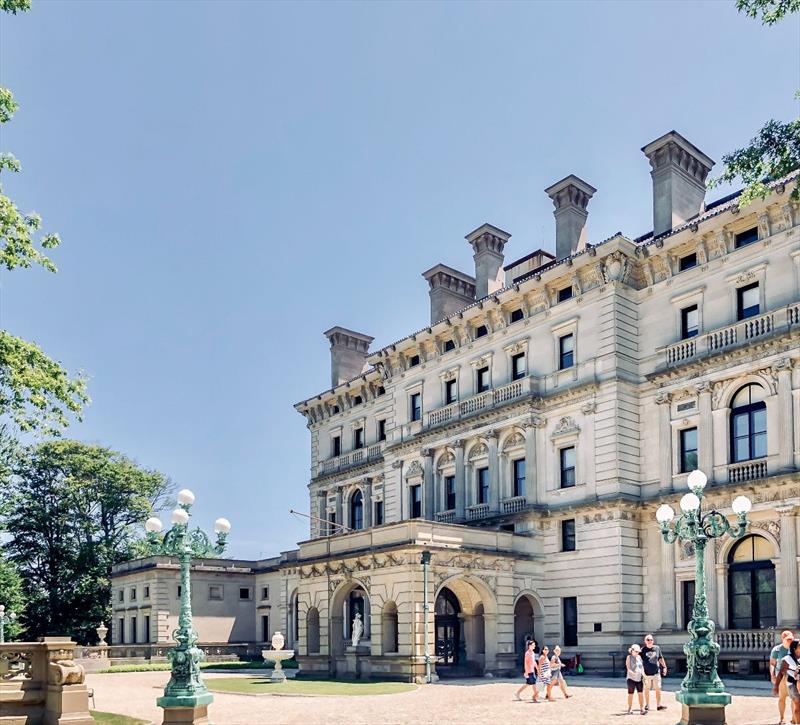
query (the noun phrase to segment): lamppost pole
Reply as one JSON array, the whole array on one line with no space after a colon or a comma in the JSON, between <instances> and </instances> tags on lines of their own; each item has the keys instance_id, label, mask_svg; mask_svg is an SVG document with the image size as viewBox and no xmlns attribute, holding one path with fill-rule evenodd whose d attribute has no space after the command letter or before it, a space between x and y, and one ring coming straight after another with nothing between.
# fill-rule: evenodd
<instances>
[{"instance_id":1,"label":"lamppost pole","mask_svg":"<svg viewBox=\"0 0 800 725\"><path fill-rule=\"evenodd\" d=\"M0 644L5 643L5 626L8 624L12 624L16 619L16 615L14 612L10 612L6 616L5 609L5 605L0 604Z\"/></svg>"},{"instance_id":2,"label":"lamppost pole","mask_svg":"<svg viewBox=\"0 0 800 725\"><path fill-rule=\"evenodd\" d=\"M428 569L431 559L431 552L425 549L421 555L421 562L423 569L423 601L424 623L424 647L425 679L426 683L431 684L431 664L429 634L429 611L430 607L428 585Z\"/></svg>"},{"instance_id":3,"label":"lamppost pole","mask_svg":"<svg viewBox=\"0 0 800 725\"><path fill-rule=\"evenodd\" d=\"M182 723L207 722L207 707L213 700L213 696L207 689L201 677L200 663L204 657L203 651L197 647L198 633L194 630L192 620L190 567L193 558L212 558L223 554L231 526L227 519L222 518L215 520L214 529L217 535L216 544L212 544L208 536L200 529L189 530L190 510L195 500L194 494L186 488L177 494L178 506L171 514L172 528L162 536L163 525L157 517L151 517L145 524L148 545L151 555L177 556L180 564L180 609L177 629L172 633L177 645L167 652L171 665L171 677L164 691L164 695L157 700L158 706L164 708L164 723Z\"/></svg>"},{"instance_id":4,"label":"lamppost pole","mask_svg":"<svg viewBox=\"0 0 800 725\"><path fill-rule=\"evenodd\" d=\"M696 470L689 474L687 482L690 492L681 497L680 506L683 513L673 522L675 513L669 505L663 504L655 514L664 539L669 545L678 540L693 545L695 562L695 594L691 618L687 628L692 638L683 647L687 663L687 673L675 698L684 705L681 725L700 725L724 722L724 707L731 702L731 696L724 692L724 685L718 674L717 668L720 646L714 639L715 624L709 617L706 593L704 551L713 540L728 534L735 539L741 538L747 531L747 516L752 504L746 496L740 496L733 500L732 507L738 518L737 524L733 527L727 517L716 510L702 511L703 490L708 479L703 472Z\"/></svg>"}]
</instances>

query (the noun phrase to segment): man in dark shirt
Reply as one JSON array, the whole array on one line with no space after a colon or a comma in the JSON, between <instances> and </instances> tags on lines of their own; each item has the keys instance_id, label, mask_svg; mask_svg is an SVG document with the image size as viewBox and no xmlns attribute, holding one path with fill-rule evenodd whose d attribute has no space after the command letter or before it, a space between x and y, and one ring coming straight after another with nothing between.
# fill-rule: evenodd
<instances>
[{"instance_id":1,"label":"man in dark shirt","mask_svg":"<svg viewBox=\"0 0 800 725\"><path fill-rule=\"evenodd\" d=\"M657 710L667 710L666 705L661 705L661 676L667 674L667 667L661 651L660 647L654 643L654 638L652 634L647 634L644 639L644 645L641 650L640 654L643 662L644 672L645 710L649 710L650 689L655 689Z\"/></svg>"}]
</instances>

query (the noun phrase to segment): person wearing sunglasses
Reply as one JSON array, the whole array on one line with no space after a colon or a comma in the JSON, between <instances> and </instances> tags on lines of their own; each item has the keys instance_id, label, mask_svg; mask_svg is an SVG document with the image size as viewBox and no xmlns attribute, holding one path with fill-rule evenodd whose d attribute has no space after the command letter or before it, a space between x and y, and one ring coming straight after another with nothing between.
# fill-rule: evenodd
<instances>
[{"instance_id":1,"label":"person wearing sunglasses","mask_svg":"<svg viewBox=\"0 0 800 725\"><path fill-rule=\"evenodd\" d=\"M651 689L655 689L656 705L657 710L666 710L667 706L661 704L661 692L662 686L661 677L667 675L667 667L660 647L656 645L652 634L647 634L644 639L644 645L641 650L644 673L644 683L645 711L649 711Z\"/></svg>"}]
</instances>

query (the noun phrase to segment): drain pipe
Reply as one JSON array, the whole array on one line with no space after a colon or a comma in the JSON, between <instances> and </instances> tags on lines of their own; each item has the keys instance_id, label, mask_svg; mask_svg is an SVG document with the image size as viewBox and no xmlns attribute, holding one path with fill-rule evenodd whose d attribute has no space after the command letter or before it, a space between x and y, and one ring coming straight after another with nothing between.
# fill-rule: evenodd
<instances>
[{"instance_id":1,"label":"drain pipe","mask_svg":"<svg viewBox=\"0 0 800 725\"><path fill-rule=\"evenodd\" d=\"M423 601L424 623L424 650L425 672L425 680L427 684L431 684L431 661L429 647L429 609L430 609L428 585L428 569L431 559L431 552L425 549L421 555L421 562L423 569Z\"/></svg>"}]
</instances>

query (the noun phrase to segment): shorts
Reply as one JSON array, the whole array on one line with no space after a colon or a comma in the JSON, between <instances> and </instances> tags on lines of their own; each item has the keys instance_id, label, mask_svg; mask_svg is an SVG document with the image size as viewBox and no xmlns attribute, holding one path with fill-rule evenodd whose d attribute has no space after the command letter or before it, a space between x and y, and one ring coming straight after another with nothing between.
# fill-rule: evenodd
<instances>
[{"instance_id":1,"label":"shorts","mask_svg":"<svg viewBox=\"0 0 800 725\"><path fill-rule=\"evenodd\" d=\"M649 691L653 689L660 690L662 686L660 674L650 675L645 674L643 679L645 689Z\"/></svg>"},{"instance_id":2,"label":"shorts","mask_svg":"<svg viewBox=\"0 0 800 725\"><path fill-rule=\"evenodd\" d=\"M789 683L787 686L787 691L790 699L795 702L800 702L800 692L798 692L798 687L797 683Z\"/></svg>"},{"instance_id":3,"label":"shorts","mask_svg":"<svg viewBox=\"0 0 800 725\"><path fill-rule=\"evenodd\" d=\"M527 675L525 679L526 684L529 685L535 686L536 684L536 674L534 673L530 673L532 674Z\"/></svg>"},{"instance_id":4,"label":"shorts","mask_svg":"<svg viewBox=\"0 0 800 725\"><path fill-rule=\"evenodd\" d=\"M643 692L643 681L635 681L629 678L626 681L629 695L634 693L634 691L641 693Z\"/></svg>"}]
</instances>

